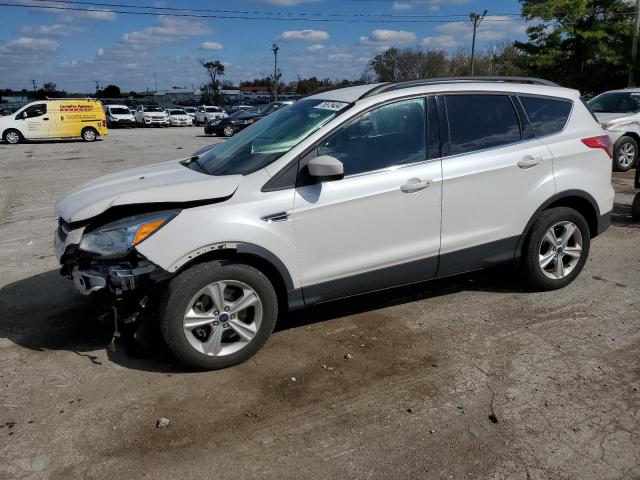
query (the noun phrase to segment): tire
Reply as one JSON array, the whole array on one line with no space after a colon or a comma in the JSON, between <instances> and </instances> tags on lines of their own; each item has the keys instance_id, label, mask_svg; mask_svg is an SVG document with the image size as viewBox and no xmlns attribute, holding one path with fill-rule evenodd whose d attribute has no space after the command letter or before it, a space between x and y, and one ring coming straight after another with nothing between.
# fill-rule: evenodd
<instances>
[{"instance_id":1,"label":"tire","mask_svg":"<svg viewBox=\"0 0 640 480\"><path fill-rule=\"evenodd\" d=\"M98 137L98 133L95 129L91 127L86 127L88 128L83 129L81 133L81 136L83 140L87 142L91 142L95 141Z\"/></svg>"},{"instance_id":2,"label":"tire","mask_svg":"<svg viewBox=\"0 0 640 480\"><path fill-rule=\"evenodd\" d=\"M613 166L615 171L624 172L628 171L637 164L638 154L638 143L632 136L622 136L615 142L614 149Z\"/></svg>"},{"instance_id":3,"label":"tire","mask_svg":"<svg viewBox=\"0 0 640 480\"><path fill-rule=\"evenodd\" d=\"M278 313L277 296L271 283L263 273L253 267L243 264L212 261L191 267L171 280L159 305L160 329L167 347L177 360L191 368L201 370L215 370L229 367L244 362L255 354L264 344L274 329ZM227 309L242 298L250 298L246 293L249 289L259 301L256 305L238 311L236 317L233 310L220 309L210 292L219 290L208 288L212 285L218 286L224 282L227 286L222 289L226 298ZM197 322L204 318L208 323L188 330L184 323L190 310ZM238 332L242 332L247 338L241 337ZM214 337L214 332L218 333L219 337Z\"/></svg>"},{"instance_id":4,"label":"tire","mask_svg":"<svg viewBox=\"0 0 640 480\"><path fill-rule=\"evenodd\" d=\"M3 139L6 143L14 145L22 142L24 139L20 132L17 130L13 129L9 129L5 131L3 135Z\"/></svg>"},{"instance_id":5,"label":"tire","mask_svg":"<svg viewBox=\"0 0 640 480\"><path fill-rule=\"evenodd\" d=\"M573 282L584 266L588 257L590 245L590 231L587 223L583 216L575 210L565 207L558 207L544 211L532 226L522 252L521 267L524 280L537 290L546 291L562 288ZM564 244L557 243L567 231L568 224L575 227L574 233L569 237L569 241ZM554 235L553 248L548 234L553 227ZM563 267L557 266L559 261ZM548 264L543 268L544 261Z\"/></svg>"},{"instance_id":6,"label":"tire","mask_svg":"<svg viewBox=\"0 0 640 480\"><path fill-rule=\"evenodd\" d=\"M223 135L228 138L229 137L233 136L235 132L234 131L233 127L230 125L228 125L224 127L222 131Z\"/></svg>"},{"instance_id":7,"label":"tire","mask_svg":"<svg viewBox=\"0 0 640 480\"><path fill-rule=\"evenodd\" d=\"M632 220L636 222L640 222L640 192L634 196L631 209Z\"/></svg>"}]
</instances>

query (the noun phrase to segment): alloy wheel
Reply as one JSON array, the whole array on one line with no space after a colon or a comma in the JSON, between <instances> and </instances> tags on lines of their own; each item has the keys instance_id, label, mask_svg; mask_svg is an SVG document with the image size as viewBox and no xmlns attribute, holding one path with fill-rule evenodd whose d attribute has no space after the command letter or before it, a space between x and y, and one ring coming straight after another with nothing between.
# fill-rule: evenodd
<instances>
[{"instance_id":1,"label":"alloy wheel","mask_svg":"<svg viewBox=\"0 0 640 480\"><path fill-rule=\"evenodd\" d=\"M19 143L20 139L20 135L16 132L15 131L11 131L6 134L6 141L10 144L15 144Z\"/></svg>"},{"instance_id":2,"label":"alloy wheel","mask_svg":"<svg viewBox=\"0 0 640 480\"><path fill-rule=\"evenodd\" d=\"M618 153L618 162L621 167L626 168L630 166L633 162L636 154L635 147L632 143L628 142L620 146Z\"/></svg>"},{"instance_id":3,"label":"alloy wheel","mask_svg":"<svg viewBox=\"0 0 640 480\"><path fill-rule=\"evenodd\" d=\"M209 356L224 356L237 352L246 346L256 335L261 325L263 313L262 302L256 291L244 282L232 280L224 280L207 285L194 296L189 303L184 315L183 326L184 333L189 343L196 351Z\"/></svg>"},{"instance_id":4,"label":"alloy wheel","mask_svg":"<svg viewBox=\"0 0 640 480\"><path fill-rule=\"evenodd\" d=\"M579 228L573 223L569 221L563 221L555 224L547 230L541 242L539 250L539 266L546 277L556 280L561 279L571 274L571 273L579 262L582 255L582 235Z\"/></svg>"}]
</instances>

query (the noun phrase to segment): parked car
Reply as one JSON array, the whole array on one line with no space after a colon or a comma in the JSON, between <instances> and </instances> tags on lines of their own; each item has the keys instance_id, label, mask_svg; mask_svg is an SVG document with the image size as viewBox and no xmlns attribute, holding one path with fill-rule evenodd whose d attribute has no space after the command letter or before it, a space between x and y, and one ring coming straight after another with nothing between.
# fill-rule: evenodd
<instances>
[{"instance_id":1,"label":"parked car","mask_svg":"<svg viewBox=\"0 0 640 480\"><path fill-rule=\"evenodd\" d=\"M588 102L591 109L598 120L608 132L614 143L614 151L613 166L616 171L626 171L637 165L640 142L640 87L605 92L595 97Z\"/></svg>"},{"instance_id":2,"label":"parked car","mask_svg":"<svg viewBox=\"0 0 640 480\"><path fill-rule=\"evenodd\" d=\"M211 120L204 126L204 134L212 134L230 137L239 131L247 127L263 117L257 110L250 111L248 110L239 110L225 118Z\"/></svg>"},{"instance_id":3,"label":"parked car","mask_svg":"<svg viewBox=\"0 0 640 480\"><path fill-rule=\"evenodd\" d=\"M587 262L591 240L609 226L614 194L611 182L611 141L575 92L544 81L497 78L480 81L450 79L356 86L314 94L268 116L200 156L149 165L101 178L72 190L55 205L60 220L54 243L63 272L83 295L101 296L119 312L116 318L140 321L149 312L157 314L162 336L175 358L196 369L219 369L245 361L264 345L282 311L505 263L516 264L533 289L554 290L572 283Z\"/></svg>"},{"instance_id":4,"label":"parked car","mask_svg":"<svg viewBox=\"0 0 640 480\"><path fill-rule=\"evenodd\" d=\"M293 104L293 101L283 101L281 102L273 102L258 110L250 110L235 112L233 120L229 117L221 119L215 119L207 123L204 130L204 134L214 134L229 137L249 126L268 115L286 106Z\"/></svg>"},{"instance_id":5,"label":"parked car","mask_svg":"<svg viewBox=\"0 0 640 480\"><path fill-rule=\"evenodd\" d=\"M104 136L108 134L105 114L101 102L93 99L66 99L62 100L44 100L29 103L11 115L0 117L0 133L5 143L16 144L24 140L63 138L81 138L88 142L94 141L100 136Z\"/></svg>"},{"instance_id":6,"label":"parked car","mask_svg":"<svg viewBox=\"0 0 640 480\"><path fill-rule=\"evenodd\" d=\"M155 126L168 127L170 124L169 115L160 107L156 105L139 105L136 109L135 114L135 118L138 125L143 126Z\"/></svg>"},{"instance_id":7,"label":"parked car","mask_svg":"<svg viewBox=\"0 0 640 480\"><path fill-rule=\"evenodd\" d=\"M184 107L183 110L191 117L192 121L192 125L195 125L196 123L196 108L194 107Z\"/></svg>"},{"instance_id":8,"label":"parked car","mask_svg":"<svg viewBox=\"0 0 640 480\"><path fill-rule=\"evenodd\" d=\"M167 109L167 114L169 115L170 125L173 126L192 126L192 121L191 117L187 114L185 110L181 109Z\"/></svg>"},{"instance_id":9,"label":"parked car","mask_svg":"<svg viewBox=\"0 0 640 480\"><path fill-rule=\"evenodd\" d=\"M196 125L206 124L209 121L215 119L221 119L227 117L226 113L223 112L221 108L214 106L199 106L196 111Z\"/></svg>"},{"instance_id":10,"label":"parked car","mask_svg":"<svg viewBox=\"0 0 640 480\"><path fill-rule=\"evenodd\" d=\"M104 105L104 111L106 116L106 120L108 128L121 127L136 127L136 120L134 116L126 105Z\"/></svg>"}]
</instances>

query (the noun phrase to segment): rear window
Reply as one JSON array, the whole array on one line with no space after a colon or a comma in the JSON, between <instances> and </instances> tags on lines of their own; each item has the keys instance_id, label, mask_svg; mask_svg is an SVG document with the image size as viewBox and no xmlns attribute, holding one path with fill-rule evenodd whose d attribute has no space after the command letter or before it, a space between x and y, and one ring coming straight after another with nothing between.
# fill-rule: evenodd
<instances>
[{"instance_id":1,"label":"rear window","mask_svg":"<svg viewBox=\"0 0 640 480\"><path fill-rule=\"evenodd\" d=\"M450 151L451 155L467 153L480 150L497 147L520 141L521 137L520 128L518 117L510 98L505 95L471 94L445 96L450 135Z\"/></svg>"},{"instance_id":2,"label":"rear window","mask_svg":"<svg viewBox=\"0 0 640 480\"><path fill-rule=\"evenodd\" d=\"M561 131L564 127L568 119L572 106L572 102L566 100L529 96L519 96L520 100L523 106L531 124L535 135L538 137L550 135Z\"/></svg>"}]
</instances>

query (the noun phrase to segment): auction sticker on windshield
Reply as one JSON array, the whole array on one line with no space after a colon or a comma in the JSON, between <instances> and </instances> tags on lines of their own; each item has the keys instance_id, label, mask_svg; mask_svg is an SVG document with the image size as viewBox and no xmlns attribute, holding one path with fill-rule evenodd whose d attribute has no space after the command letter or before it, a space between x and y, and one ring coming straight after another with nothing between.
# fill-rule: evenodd
<instances>
[{"instance_id":1,"label":"auction sticker on windshield","mask_svg":"<svg viewBox=\"0 0 640 480\"><path fill-rule=\"evenodd\" d=\"M313 107L313 108L318 109L322 109L336 111L340 110L344 108L349 105L349 104L345 102L333 101L324 101Z\"/></svg>"}]
</instances>

